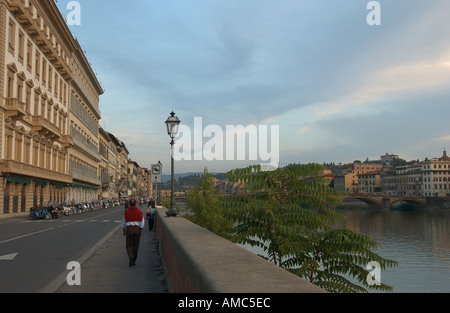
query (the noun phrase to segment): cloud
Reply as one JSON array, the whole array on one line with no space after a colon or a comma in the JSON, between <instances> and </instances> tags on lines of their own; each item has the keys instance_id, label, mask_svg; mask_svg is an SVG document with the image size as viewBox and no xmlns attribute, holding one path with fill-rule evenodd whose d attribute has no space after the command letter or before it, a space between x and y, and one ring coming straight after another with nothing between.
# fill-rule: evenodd
<instances>
[{"instance_id":1,"label":"cloud","mask_svg":"<svg viewBox=\"0 0 450 313\"><path fill-rule=\"evenodd\" d=\"M434 149L431 143L442 144L449 133L441 117L446 115L433 116L430 111L448 112L450 73L450 54L448 13L450 9L450 1L429 2L420 0L398 1L381 0L382 27L371 27L366 24L366 1L354 0L339 1L293 0L278 1L264 0L133 1L133 6L125 6L119 1L82 1L82 26L73 28L106 89L100 104L107 131L126 136L120 139L134 148L133 157L143 160L152 159L157 160L169 157L164 121L173 109L185 125L192 125L194 116L202 116L206 124L215 124L223 127L227 124L280 124L281 158L295 160L296 155L303 160L346 158L352 159L354 154L373 155L361 150L395 150L396 146L412 155L419 153L415 147ZM367 131L369 127L387 129L377 133ZM416 138L410 138L407 131L410 127ZM183 162L182 167L202 166ZM363 142L369 138L374 148Z\"/></svg>"}]
</instances>

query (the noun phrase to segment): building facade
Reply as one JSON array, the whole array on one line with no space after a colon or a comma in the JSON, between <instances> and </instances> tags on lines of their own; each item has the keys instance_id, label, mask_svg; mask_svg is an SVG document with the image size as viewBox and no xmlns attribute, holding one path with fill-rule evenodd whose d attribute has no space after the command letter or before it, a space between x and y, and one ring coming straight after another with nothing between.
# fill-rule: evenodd
<instances>
[{"instance_id":1,"label":"building facade","mask_svg":"<svg viewBox=\"0 0 450 313\"><path fill-rule=\"evenodd\" d=\"M381 181L381 191L383 194L392 195L396 195L397 193L397 181L396 170L392 168L389 168L380 173Z\"/></svg>"},{"instance_id":2,"label":"building facade","mask_svg":"<svg viewBox=\"0 0 450 313\"><path fill-rule=\"evenodd\" d=\"M411 165L399 166L396 168L397 184L397 195L418 196L423 196L423 172L421 163L417 163Z\"/></svg>"},{"instance_id":3,"label":"building facade","mask_svg":"<svg viewBox=\"0 0 450 313\"><path fill-rule=\"evenodd\" d=\"M79 43L72 35L54 0L0 0L0 217L27 214L31 207L52 203L75 202L89 202L93 200L127 198L129 185L135 196L138 186L149 189L144 175L137 175L139 168L136 162L129 160L127 146L113 135L99 128L100 112L100 97L104 92Z\"/></svg>"},{"instance_id":4,"label":"building facade","mask_svg":"<svg viewBox=\"0 0 450 313\"><path fill-rule=\"evenodd\" d=\"M76 48L74 41L53 1L17 0L0 0L0 145L1 161L0 196L2 207L0 214L23 213L33 206L46 204L50 201L67 201L67 190L72 183L72 178L68 170L69 150L70 144L68 128L69 118L70 85L72 80L71 56Z\"/></svg>"},{"instance_id":5,"label":"building facade","mask_svg":"<svg viewBox=\"0 0 450 313\"><path fill-rule=\"evenodd\" d=\"M438 158L429 159L425 159L422 163L423 179L423 192L425 196L432 197L450 197L450 157L448 157L446 152L444 149L442 157Z\"/></svg>"},{"instance_id":6,"label":"building facade","mask_svg":"<svg viewBox=\"0 0 450 313\"><path fill-rule=\"evenodd\" d=\"M76 50L72 54L72 58L73 78L70 85L70 97L69 126L72 144L69 148L69 172L73 178L73 182L69 188L69 197L71 201L80 202L89 202L98 200L98 195L101 190L101 181L98 174L99 170L99 165L102 160L99 151L99 132L98 123L101 118L99 107L99 97L103 94L103 90L81 48L75 39Z\"/></svg>"},{"instance_id":7,"label":"building facade","mask_svg":"<svg viewBox=\"0 0 450 313\"><path fill-rule=\"evenodd\" d=\"M374 171L368 172L358 174L358 192L367 193L372 193L381 192L381 174L382 170L378 170Z\"/></svg>"},{"instance_id":8,"label":"building facade","mask_svg":"<svg viewBox=\"0 0 450 313\"><path fill-rule=\"evenodd\" d=\"M347 164L343 166L343 172L339 174L334 177L334 188L340 191L345 192L358 192L358 175L368 172L378 171L382 169L382 164L376 163L356 162L352 162L354 163Z\"/></svg>"},{"instance_id":9,"label":"building facade","mask_svg":"<svg viewBox=\"0 0 450 313\"><path fill-rule=\"evenodd\" d=\"M101 188L100 199L108 199L110 195L111 191L111 187L110 178L108 174L108 148L110 139L108 133L104 129L99 126L99 152L101 160L99 165L98 172L99 178L101 182Z\"/></svg>"}]
</instances>

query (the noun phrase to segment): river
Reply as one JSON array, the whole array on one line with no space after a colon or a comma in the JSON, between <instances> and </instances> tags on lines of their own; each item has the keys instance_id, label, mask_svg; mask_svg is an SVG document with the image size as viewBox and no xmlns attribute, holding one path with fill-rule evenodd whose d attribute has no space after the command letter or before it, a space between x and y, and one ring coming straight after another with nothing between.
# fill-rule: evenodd
<instances>
[{"instance_id":1,"label":"river","mask_svg":"<svg viewBox=\"0 0 450 313\"><path fill-rule=\"evenodd\" d=\"M450 293L450 209L426 209L406 210L396 209L387 211L361 206L348 205L337 210L348 218L339 225L358 233L367 235L373 240L379 243L381 247L373 251L383 257L397 261L399 265L381 271L381 282L393 287L393 293ZM244 245L247 250L259 254L265 254L260 249ZM369 292L378 292L370 289Z\"/></svg>"},{"instance_id":2,"label":"river","mask_svg":"<svg viewBox=\"0 0 450 313\"><path fill-rule=\"evenodd\" d=\"M342 225L355 232L367 235L382 245L375 252L385 258L392 259L398 262L398 266L381 271L381 281L394 288L394 293L450 293L450 209L433 209L395 210L385 211L358 207L354 208L346 207L337 210L347 216L347 220Z\"/></svg>"},{"instance_id":3,"label":"river","mask_svg":"<svg viewBox=\"0 0 450 313\"><path fill-rule=\"evenodd\" d=\"M337 210L348 217L339 225L358 233L367 235L382 246L373 252L385 258L397 261L398 266L381 271L381 281L394 288L393 293L450 293L450 209L425 209L403 210L399 208L388 211L380 210L357 204L348 204ZM262 250L252 247L244 246L248 251L263 254Z\"/></svg>"}]
</instances>

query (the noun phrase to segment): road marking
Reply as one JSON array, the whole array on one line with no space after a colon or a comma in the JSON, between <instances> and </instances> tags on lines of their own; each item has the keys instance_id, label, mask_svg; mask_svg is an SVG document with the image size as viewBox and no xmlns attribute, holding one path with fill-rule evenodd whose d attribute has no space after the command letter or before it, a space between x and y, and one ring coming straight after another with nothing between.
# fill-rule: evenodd
<instances>
[{"instance_id":1,"label":"road marking","mask_svg":"<svg viewBox=\"0 0 450 313\"><path fill-rule=\"evenodd\" d=\"M55 229L54 227L52 228L50 228L35 232L20 236L6 240L2 241L0 241L0 245L1 244L13 241L19 239L20 239L37 234L49 231Z\"/></svg>"},{"instance_id":2,"label":"road marking","mask_svg":"<svg viewBox=\"0 0 450 313\"><path fill-rule=\"evenodd\" d=\"M82 265L115 233L121 227L117 226L109 233L98 242L89 250L82 256L79 258L78 262ZM46 287L40 291L38 292L41 293L56 293L57 290L65 283L66 283L67 274L68 273L64 272L59 276L56 279Z\"/></svg>"},{"instance_id":3,"label":"road marking","mask_svg":"<svg viewBox=\"0 0 450 313\"><path fill-rule=\"evenodd\" d=\"M5 256L0 256L0 261L4 260L9 261L15 260L13 259L19 254L17 253L12 253L14 254L3 255Z\"/></svg>"}]
</instances>

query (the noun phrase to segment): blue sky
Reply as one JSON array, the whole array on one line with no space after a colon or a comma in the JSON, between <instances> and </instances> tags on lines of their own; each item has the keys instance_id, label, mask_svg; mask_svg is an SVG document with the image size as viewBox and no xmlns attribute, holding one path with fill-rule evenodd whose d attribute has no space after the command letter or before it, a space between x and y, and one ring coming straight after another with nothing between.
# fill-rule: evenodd
<instances>
[{"instance_id":1,"label":"blue sky","mask_svg":"<svg viewBox=\"0 0 450 313\"><path fill-rule=\"evenodd\" d=\"M344 162L377 158L386 153L395 153L408 160L440 157L444 148L450 149L450 129L448 119L450 100L450 1L397 0L393 1L381 0L381 26L369 26L366 21L368 0L135 0L126 2L117 0L79 0L81 7L81 24L69 27L84 49L105 90L105 94L100 98L101 126L125 142L130 152L130 157L145 168L161 160L165 174L170 172L170 139L165 130L164 122L173 110L185 126L193 128L194 117L202 117L203 125L217 125L225 130L226 125L279 125L279 163ZM256 162L249 161L195 161L183 160L176 163L176 172L202 171L205 166L211 171L224 171ZM68 0L58 0L58 6L64 17L71 11L66 8Z\"/></svg>"}]
</instances>

